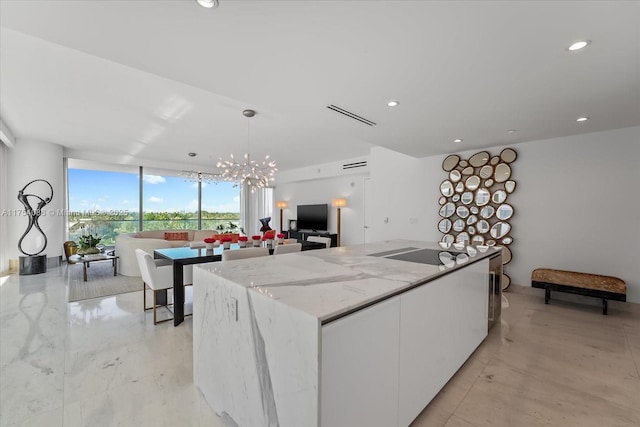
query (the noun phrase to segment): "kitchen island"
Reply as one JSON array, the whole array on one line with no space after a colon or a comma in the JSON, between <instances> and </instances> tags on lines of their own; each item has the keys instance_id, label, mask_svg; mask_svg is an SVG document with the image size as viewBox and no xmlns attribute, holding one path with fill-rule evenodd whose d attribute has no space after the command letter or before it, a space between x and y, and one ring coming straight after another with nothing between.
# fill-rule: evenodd
<instances>
[{"instance_id":1,"label":"kitchen island","mask_svg":"<svg viewBox=\"0 0 640 427\"><path fill-rule=\"evenodd\" d=\"M414 419L462 365L487 335L489 291L489 258L502 256L497 248L472 249L468 255L455 250L444 250L436 243L400 240L201 265L194 268L194 382L212 407L229 426L406 426Z\"/></svg>"}]
</instances>

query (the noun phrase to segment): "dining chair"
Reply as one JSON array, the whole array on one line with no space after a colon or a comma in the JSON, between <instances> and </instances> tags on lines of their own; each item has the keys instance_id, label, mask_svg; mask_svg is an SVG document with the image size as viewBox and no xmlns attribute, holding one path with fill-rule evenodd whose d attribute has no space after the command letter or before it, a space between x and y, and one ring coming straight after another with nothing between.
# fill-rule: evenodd
<instances>
[{"instance_id":1,"label":"dining chair","mask_svg":"<svg viewBox=\"0 0 640 427\"><path fill-rule=\"evenodd\" d=\"M226 261L242 259L264 256L269 256L269 249L266 247L256 247L254 248L246 248L234 250L225 250L222 254L222 261Z\"/></svg>"},{"instance_id":2,"label":"dining chair","mask_svg":"<svg viewBox=\"0 0 640 427\"><path fill-rule=\"evenodd\" d=\"M326 248L330 248L331 244L331 238L327 237L315 236L307 236L307 241L323 243L326 245Z\"/></svg>"},{"instance_id":3,"label":"dining chair","mask_svg":"<svg viewBox=\"0 0 640 427\"><path fill-rule=\"evenodd\" d=\"M292 243L294 244L278 245L274 248L274 255L290 253L299 252L301 251L302 245L301 243Z\"/></svg>"},{"instance_id":4,"label":"dining chair","mask_svg":"<svg viewBox=\"0 0 640 427\"><path fill-rule=\"evenodd\" d=\"M136 255L143 282L143 301L144 311L152 309L147 307L146 302L146 289L153 291L153 311L154 325L166 321L173 320L173 317L161 321L157 321L157 293L161 291L166 291L173 288L173 269L171 265L157 265L152 256L148 253L141 249L136 249ZM171 304L160 305L165 307L173 314L169 307Z\"/></svg>"}]
</instances>

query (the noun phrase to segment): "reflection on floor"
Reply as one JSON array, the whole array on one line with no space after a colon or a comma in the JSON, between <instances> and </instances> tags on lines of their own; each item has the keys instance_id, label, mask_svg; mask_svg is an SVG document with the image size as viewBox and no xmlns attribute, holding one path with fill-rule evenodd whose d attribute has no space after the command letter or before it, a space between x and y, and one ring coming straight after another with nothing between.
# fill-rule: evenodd
<instances>
[{"instance_id":1,"label":"reflection on floor","mask_svg":"<svg viewBox=\"0 0 640 427\"><path fill-rule=\"evenodd\" d=\"M169 322L153 326L151 312L142 313L142 292L67 303L67 268L61 267L41 275L0 277L0 426L137 426L160 425L187 426L222 426L223 422L212 411L192 383L192 317L177 329ZM412 426L587 426L640 425L640 305L611 303L609 316L601 316L599 307L558 301L544 306L542 291L512 285L502 321L450 382L414 422Z\"/></svg>"}]
</instances>

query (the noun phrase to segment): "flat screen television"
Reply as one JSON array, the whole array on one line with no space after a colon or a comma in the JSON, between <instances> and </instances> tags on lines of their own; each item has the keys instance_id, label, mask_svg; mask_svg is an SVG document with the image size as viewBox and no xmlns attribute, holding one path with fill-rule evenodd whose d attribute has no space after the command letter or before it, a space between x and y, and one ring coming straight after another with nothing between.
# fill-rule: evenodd
<instances>
[{"instance_id":1,"label":"flat screen television","mask_svg":"<svg viewBox=\"0 0 640 427\"><path fill-rule=\"evenodd\" d=\"M328 229L328 204L317 204L313 205L297 205L297 228L301 231L305 231L326 232Z\"/></svg>"}]
</instances>

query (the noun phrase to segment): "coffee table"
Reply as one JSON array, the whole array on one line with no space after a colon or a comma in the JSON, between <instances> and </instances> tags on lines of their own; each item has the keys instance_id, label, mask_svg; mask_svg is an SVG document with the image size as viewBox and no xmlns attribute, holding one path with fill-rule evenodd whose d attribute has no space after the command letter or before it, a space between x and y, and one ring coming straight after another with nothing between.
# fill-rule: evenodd
<instances>
[{"instance_id":1,"label":"coffee table","mask_svg":"<svg viewBox=\"0 0 640 427\"><path fill-rule=\"evenodd\" d=\"M114 276L117 276L117 261L119 257L114 255L98 254L91 254L82 256L78 255L74 255L69 258L70 262L77 264L82 263L83 265L83 281L87 282L87 269L90 263L94 262L105 261L112 261L113 265Z\"/></svg>"}]
</instances>

